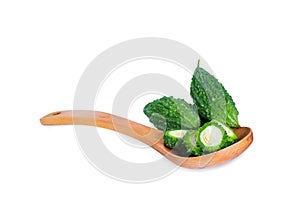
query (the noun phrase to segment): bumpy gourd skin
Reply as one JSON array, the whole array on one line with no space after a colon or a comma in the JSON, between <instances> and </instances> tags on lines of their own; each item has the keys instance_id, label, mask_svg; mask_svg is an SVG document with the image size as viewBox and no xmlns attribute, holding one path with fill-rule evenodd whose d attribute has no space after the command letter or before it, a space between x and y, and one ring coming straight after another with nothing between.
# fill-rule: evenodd
<instances>
[{"instance_id":1,"label":"bumpy gourd skin","mask_svg":"<svg viewBox=\"0 0 300 217\"><path fill-rule=\"evenodd\" d=\"M188 129L197 129L200 125L200 118L197 112L194 107L182 99L177 99L173 97L167 97L165 96L161 98L149 103L145 106L143 111L147 117L149 117L150 122L157 128L161 130L167 130Z\"/></svg>"},{"instance_id":2,"label":"bumpy gourd skin","mask_svg":"<svg viewBox=\"0 0 300 217\"><path fill-rule=\"evenodd\" d=\"M194 156L198 156L202 154L202 149L198 146L197 142L197 138L198 130L183 130L185 134L181 137L172 136L171 133L175 131L165 131L164 136L164 142L165 146L166 146L173 149L176 153L177 154L184 157Z\"/></svg>"},{"instance_id":3,"label":"bumpy gourd skin","mask_svg":"<svg viewBox=\"0 0 300 217\"><path fill-rule=\"evenodd\" d=\"M199 116L204 119L211 120L215 119L221 122L226 124L231 127L240 127L238 120L238 115L239 113L232 98L221 83L212 75L202 68L200 68L198 62L198 65L194 72L192 80L190 89L190 93L198 109Z\"/></svg>"},{"instance_id":4,"label":"bumpy gourd skin","mask_svg":"<svg viewBox=\"0 0 300 217\"><path fill-rule=\"evenodd\" d=\"M181 142L184 135L182 135L182 137L177 137L170 134L174 131L172 130L169 131L165 131L164 134L164 142L165 146L166 146L170 148L174 148L176 145L177 144ZM182 134L185 134L186 132L185 130L181 130L185 133Z\"/></svg>"}]
</instances>

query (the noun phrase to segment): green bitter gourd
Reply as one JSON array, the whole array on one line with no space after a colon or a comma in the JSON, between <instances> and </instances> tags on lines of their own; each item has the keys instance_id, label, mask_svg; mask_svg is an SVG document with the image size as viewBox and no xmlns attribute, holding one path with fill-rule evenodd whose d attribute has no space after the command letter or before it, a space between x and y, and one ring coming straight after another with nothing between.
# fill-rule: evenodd
<instances>
[{"instance_id":1,"label":"green bitter gourd","mask_svg":"<svg viewBox=\"0 0 300 217\"><path fill-rule=\"evenodd\" d=\"M182 139L185 135L187 131L185 130L168 130L170 131L165 131L164 134L164 142L165 146L166 146L170 148L174 148L176 145L177 144L182 142Z\"/></svg>"},{"instance_id":2,"label":"green bitter gourd","mask_svg":"<svg viewBox=\"0 0 300 217\"><path fill-rule=\"evenodd\" d=\"M198 109L199 114L201 118L206 119L210 121L214 119L226 124L231 127L239 127L238 118L239 113L232 98L222 84L212 75L204 69L199 67L199 60L193 76L190 88L190 93Z\"/></svg>"},{"instance_id":3,"label":"green bitter gourd","mask_svg":"<svg viewBox=\"0 0 300 217\"><path fill-rule=\"evenodd\" d=\"M221 126L225 131L227 135L227 146L232 144L237 141L238 137L234 131L233 129L232 129L228 126L216 120L212 120L212 122L214 122Z\"/></svg>"},{"instance_id":4,"label":"green bitter gourd","mask_svg":"<svg viewBox=\"0 0 300 217\"><path fill-rule=\"evenodd\" d=\"M157 128L161 130L192 129L197 129L200 125L200 118L196 110L193 105L191 105L182 99L178 99L173 97L167 97L165 96L161 98L149 103L145 106L143 111L153 125Z\"/></svg>"},{"instance_id":5,"label":"green bitter gourd","mask_svg":"<svg viewBox=\"0 0 300 217\"><path fill-rule=\"evenodd\" d=\"M200 127L197 134L197 143L201 148L204 153L209 153L217 151L225 147L228 141L227 138L228 138L226 133L224 129L218 124L214 122L209 122Z\"/></svg>"}]
</instances>

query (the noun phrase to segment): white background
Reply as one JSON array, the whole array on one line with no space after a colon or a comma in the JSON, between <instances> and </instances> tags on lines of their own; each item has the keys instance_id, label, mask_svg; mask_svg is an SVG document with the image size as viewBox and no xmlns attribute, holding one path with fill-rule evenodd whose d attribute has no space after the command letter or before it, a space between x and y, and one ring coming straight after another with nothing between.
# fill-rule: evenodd
<instances>
[{"instance_id":1,"label":"white background","mask_svg":"<svg viewBox=\"0 0 300 217\"><path fill-rule=\"evenodd\" d=\"M299 7L296 1L186 1L179 3L172 1L86 1L13 1L0 1L0 96L1 101L0 192L0 216L155 216L159 215L172 216L247 216L262 215L299 216L299 150L299 88L300 50ZM222 166L201 170L180 169L162 180L144 184L128 184L106 177L89 164L79 149L72 126L46 127L40 125L39 117L56 110L72 109L74 93L81 75L92 59L107 48L125 40L147 36L163 37L176 40L193 48L203 56L234 98L240 112L240 121L242 125L250 126L254 132L255 140L251 147L238 158ZM102 130L108 137L115 138L113 133ZM156 157L155 151L145 149L152 157ZM135 155L133 149L127 153L126 157ZM160 63L152 67L159 69Z\"/></svg>"}]
</instances>

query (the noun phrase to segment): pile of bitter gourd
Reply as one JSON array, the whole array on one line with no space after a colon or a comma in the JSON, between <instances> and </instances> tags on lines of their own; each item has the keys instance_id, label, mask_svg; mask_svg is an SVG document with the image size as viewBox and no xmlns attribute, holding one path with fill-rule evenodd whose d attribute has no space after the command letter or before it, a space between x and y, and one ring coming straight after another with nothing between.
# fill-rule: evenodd
<instances>
[{"instance_id":1,"label":"pile of bitter gourd","mask_svg":"<svg viewBox=\"0 0 300 217\"><path fill-rule=\"evenodd\" d=\"M189 104L185 100L172 97L163 97L147 104L144 108L144 112L147 116L152 124L157 128L164 131L164 144L168 147L173 149L179 156L198 156L214 152L231 145L239 139L236 134L230 127L236 128L240 127L238 121L238 111L232 98L221 83L211 74L199 66L200 60L198 60L198 64L193 75L190 88L190 94L194 101L194 105Z\"/></svg>"}]
</instances>

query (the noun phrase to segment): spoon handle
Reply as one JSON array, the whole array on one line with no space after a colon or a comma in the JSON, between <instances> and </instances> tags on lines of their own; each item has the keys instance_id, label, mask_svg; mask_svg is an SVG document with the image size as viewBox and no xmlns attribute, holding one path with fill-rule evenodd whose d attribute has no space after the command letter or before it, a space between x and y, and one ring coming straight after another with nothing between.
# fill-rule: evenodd
<instances>
[{"instance_id":1,"label":"spoon handle","mask_svg":"<svg viewBox=\"0 0 300 217\"><path fill-rule=\"evenodd\" d=\"M118 116L103 112L84 110L67 110L63 111L53 112L45 116L40 119L41 124L46 125L83 125L94 126L109 129L127 135L147 144L151 146L156 149L159 142L162 142L163 136L163 131L158 130Z\"/></svg>"}]
</instances>

